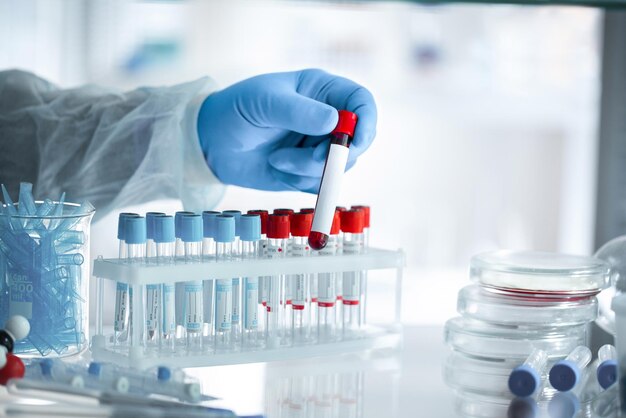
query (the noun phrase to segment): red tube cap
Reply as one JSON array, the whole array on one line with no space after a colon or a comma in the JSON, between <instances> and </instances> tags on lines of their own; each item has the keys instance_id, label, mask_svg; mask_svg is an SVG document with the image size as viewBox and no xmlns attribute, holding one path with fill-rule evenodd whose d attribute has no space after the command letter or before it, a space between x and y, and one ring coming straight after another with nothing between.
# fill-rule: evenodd
<instances>
[{"instance_id":1,"label":"red tube cap","mask_svg":"<svg viewBox=\"0 0 626 418\"><path fill-rule=\"evenodd\" d=\"M268 224L267 234L268 238L277 239L285 239L289 238L290 230L290 224L289 215L285 214L273 214L269 215Z\"/></svg>"},{"instance_id":2,"label":"red tube cap","mask_svg":"<svg viewBox=\"0 0 626 418\"><path fill-rule=\"evenodd\" d=\"M253 215L259 215L261 220L261 233L263 234L267 234L268 220L269 214L267 210L249 210L246 214Z\"/></svg>"},{"instance_id":3,"label":"red tube cap","mask_svg":"<svg viewBox=\"0 0 626 418\"><path fill-rule=\"evenodd\" d=\"M273 209L273 214L278 214L289 215L290 220L291 218L291 216L296 212L292 209L284 208Z\"/></svg>"},{"instance_id":4,"label":"red tube cap","mask_svg":"<svg viewBox=\"0 0 626 418\"><path fill-rule=\"evenodd\" d=\"M341 219L340 214L342 213L338 210L336 210L334 214L333 222L331 228L330 235L338 235L341 229Z\"/></svg>"},{"instance_id":5,"label":"red tube cap","mask_svg":"<svg viewBox=\"0 0 626 418\"><path fill-rule=\"evenodd\" d=\"M355 205L350 208L352 209L358 209L363 210L365 218L364 219L364 227L369 229L370 225L370 206L360 205Z\"/></svg>"},{"instance_id":6,"label":"red tube cap","mask_svg":"<svg viewBox=\"0 0 626 418\"><path fill-rule=\"evenodd\" d=\"M304 237L308 237L310 233L313 217L313 213L294 213L291 218L291 232L292 236Z\"/></svg>"},{"instance_id":7,"label":"red tube cap","mask_svg":"<svg viewBox=\"0 0 626 418\"><path fill-rule=\"evenodd\" d=\"M337 125L331 133L339 133L346 134L353 138L354 135L354 131L358 120L358 116L354 113L346 110L338 110L338 116L339 116Z\"/></svg>"},{"instance_id":8,"label":"red tube cap","mask_svg":"<svg viewBox=\"0 0 626 418\"><path fill-rule=\"evenodd\" d=\"M352 209L341 213L341 231L349 233L363 233L365 215L363 210L352 210Z\"/></svg>"},{"instance_id":9,"label":"red tube cap","mask_svg":"<svg viewBox=\"0 0 626 418\"><path fill-rule=\"evenodd\" d=\"M314 208L304 208L300 209L300 212L303 213L314 213Z\"/></svg>"}]
</instances>

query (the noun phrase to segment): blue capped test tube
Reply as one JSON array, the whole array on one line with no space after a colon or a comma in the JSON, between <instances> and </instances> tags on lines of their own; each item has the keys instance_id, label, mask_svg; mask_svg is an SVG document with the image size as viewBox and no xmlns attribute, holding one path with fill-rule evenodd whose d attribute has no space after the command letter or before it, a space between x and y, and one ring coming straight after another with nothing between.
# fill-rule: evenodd
<instances>
[{"instance_id":1,"label":"blue capped test tube","mask_svg":"<svg viewBox=\"0 0 626 418\"><path fill-rule=\"evenodd\" d=\"M259 330L260 305L258 304L259 282L259 277L244 277L242 285L242 294L241 298L243 307L242 314L242 346L247 347L254 347L260 344ZM242 250L241 257L243 260L260 258L261 220L260 215L243 215L240 220L241 224L241 236Z\"/></svg>"},{"instance_id":2,"label":"blue capped test tube","mask_svg":"<svg viewBox=\"0 0 626 418\"><path fill-rule=\"evenodd\" d=\"M175 282L175 304L176 308L175 313L177 328L176 338L183 342L184 342L186 333L184 323L184 299L185 295L184 282ZM175 226L175 258L182 260L184 259L184 245L181 236L182 227L181 226L181 220L183 216L196 214L194 212L186 211L179 211L174 214Z\"/></svg>"},{"instance_id":3,"label":"blue capped test tube","mask_svg":"<svg viewBox=\"0 0 626 418\"><path fill-rule=\"evenodd\" d=\"M212 211L205 211L202 214L203 226L202 258L204 262L211 262L215 261L216 253L216 244L215 240L216 228L216 217L222 212ZM204 312L203 316L204 322L203 331L203 335L209 339L212 335L213 323L213 312L214 308L213 304L214 294L214 280L206 278L203 282L203 306Z\"/></svg>"},{"instance_id":4,"label":"blue capped test tube","mask_svg":"<svg viewBox=\"0 0 626 418\"><path fill-rule=\"evenodd\" d=\"M144 217L139 216L126 218L125 225L125 241L127 245L127 262L130 264L141 264L145 262L146 230L146 223ZM129 341L131 346L138 346L143 344L142 337L145 331L144 310L142 310L144 297L144 285L134 285L128 287L128 293L130 302L129 307L129 332L130 336Z\"/></svg>"},{"instance_id":5,"label":"blue capped test tube","mask_svg":"<svg viewBox=\"0 0 626 418\"><path fill-rule=\"evenodd\" d=\"M188 350L197 351L202 349L203 313L203 284L202 280L184 281L184 322L187 338L187 346ZM181 238L184 245L184 255L186 263L199 263L201 260L201 249L203 236L202 229L202 219L201 215L193 214L195 215L186 215L181 218Z\"/></svg>"},{"instance_id":6,"label":"blue capped test tube","mask_svg":"<svg viewBox=\"0 0 626 418\"><path fill-rule=\"evenodd\" d=\"M161 311L161 285L157 284L146 284L146 291L145 313L146 317L146 341L148 345L153 344L158 344L160 315ZM145 217L146 221L146 247L145 251L148 262L155 261L156 253L156 247L154 239L154 233L155 219L166 215L160 212L148 212Z\"/></svg>"},{"instance_id":7,"label":"blue capped test tube","mask_svg":"<svg viewBox=\"0 0 626 418\"><path fill-rule=\"evenodd\" d=\"M114 343L117 344L128 340L129 310L129 302L128 283L117 282L116 287L115 307L114 316ZM118 220L118 229L117 236L119 243L118 254L119 260L125 260L127 256L127 249L125 229L126 223L126 219L130 217L138 217L139 215L135 213L120 213Z\"/></svg>"},{"instance_id":8,"label":"blue capped test tube","mask_svg":"<svg viewBox=\"0 0 626 418\"><path fill-rule=\"evenodd\" d=\"M232 333L231 331L233 291L232 284L232 279L217 279L215 285L215 294L214 339L216 350L229 350L232 346ZM233 252L232 248L235 240L235 221L234 217L226 215L220 215L216 217L216 233L215 237L216 245L216 259L218 262L233 261Z\"/></svg>"},{"instance_id":9,"label":"blue capped test tube","mask_svg":"<svg viewBox=\"0 0 626 418\"><path fill-rule=\"evenodd\" d=\"M600 347L598 351L598 366L596 370L596 374L598 382L603 390L608 388L617 381L617 354L616 349L612 344L607 344Z\"/></svg>"},{"instance_id":10,"label":"blue capped test tube","mask_svg":"<svg viewBox=\"0 0 626 418\"><path fill-rule=\"evenodd\" d=\"M171 216L162 216L154 219L154 236L156 255L156 261L157 265L171 265L174 261L175 231L174 218ZM161 347L168 347L172 352L175 348L176 329L175 306L175 285L172 283L163 283L161 287L162 300L161 305L162 309L160 323L161 336L160 343Z\"/></svg>"},{"instance_id":11,"label":"blue capped test tube","mask_svg":"<svg viewBox=\"0 0 626 418\"><path fill-rule=\"evenodd\" d=\"M519 397L527 397L533 395L541 385L541 377L548 361L548 354L544 351L540 349L535 349L524 362L523 364L514 368L509 377L508 384L511 393Z\"/></svg>"},{"instance_id":12,"label":"blue capped test tube","mask_svg":"<svg viewBox=\"0 0 626 418\"><path fill-rule=\"evenodd\" d=\"M551 369L549 373L549 380L552 386L559 391L566 392L575 388L580 382L582 372L589 363L592 356L590 349L585 346L578 346L563 360L557 362Z\"/></svg>"},{"instance_id":13,"label":"blue capped test tube","mask_svg":"<svg viewBox=\"0 0 626 418\"><path fill-rule=\"evenodd\" d=\"M232 295L233 299L232 303L232 307L231 330L234 341L239 341L241 333L241 281L238 277L232 279ZM240 257L242 253L241 228L241 219L242 213L238 210L227 210L222 212L222 214L232 216L235 221L235 239L233 243L232 252L234 257Z\"/></svg>"}]
</instances>

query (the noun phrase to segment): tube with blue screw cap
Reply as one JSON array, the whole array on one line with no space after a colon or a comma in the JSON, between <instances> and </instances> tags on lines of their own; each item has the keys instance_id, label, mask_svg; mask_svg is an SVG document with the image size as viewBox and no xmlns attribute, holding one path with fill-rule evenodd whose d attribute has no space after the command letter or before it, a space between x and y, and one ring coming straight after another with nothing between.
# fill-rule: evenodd
<instances>
[{"instance_id":1,"label":"tube with blue screw cap","mask_svg":"<svg viewBox=\"0 0 626 418\"><path fill-rule=\"evenodd\" d=\"M243 315L242 328L242 345L245 347L254 347L258 346L260 342L259 331L259 314L260 306L258 303L259 281L259 277L243 277L242 294ZM260 257L261 219L259 215L243 215L241 218L241 225L242 259L255 259Z\"/></svg>"},{"instance_id":2,"label":"tube with blue screw cap","mask_svg":"<svg viewBox=\"0 0 626 418\"><path fill-rule=\"evenodd\" d=\"M608 388L617 381L617 353L615 347L610 344L605 344L598 351L598 366L596 370L596 374L598 382L603 390Z\"/></svg>"},{"instance_id":3,"label":"tube with blue screw cap","mask_svg":"<svg viewBox=\"0 0 626 418\"><path fill-rule=\"evenodd\" d=\"M203 211L202 215L203 223L203 234L202 255L203 261L214 261L216 254L216 245L215 238L216 222L215 218L222 212L212 211ZM203 320L204 318L203 334L209 339L211 338L213 326L213 316L214 280L210 279L203 280L203 307L204 311Z\"/></svg>"},{"instance_id":4,"label":"tube with blue screw cap","mask_svg":"<svg viewBox=\"0 0 626 418\"><path fill-rule=\"evenodd\" d=\"M519 397L527 397L533 395L541 385L541 379L542 373L546 366L548 361L548 354L544 351L540 349L535 349L524 362L523 364L513 369L509 377L508 383L509 389L513 394Z\"/></svg>"},{"instance_id":5,"label":"tube with blue screw cap","mask_svg":"<svg viewBox=\"0 0 626 418\"><path fill-rule=\"evenodd\" d=\"M233 296L232 279L217 279L215 285L215 294L214 339L216 350L229 350L232 346L232 306ZM233 257L233 251L232 249L235 238L235 217L227 215L220 215L216 217L216 233L215 237L216 245L216 260L219 262L232 261Z\"/></svg>"},{"instance_id":6,"label":"tube with blue screw cap","mask_svg":"<svg viewBox=\"0 0 626 418\"><path fill-rule=\"evenodd\" d=\"M184 282L176 282L175 287L175 298L177 331L176 336L180 341L183 341L186 334L184 324ZM194 212L186 211L179 211L174 214L175 226L175 258L184 259L184 248L181 236L182 227L181 226L181 220L183 216L196 214Z\"/></svg>"},{"instance_id":7,"label":"tube with blue screw cap","mask_svg":"<svg viewBox=\"0 0 626 418\"><path fill-rule=\"evenodd\" d=\"M117 344L127 341L128 337L129 305L128 284L120 282L116 284L116 292L114 318L114 343ZM130 217L138 217L139 215L135 213L119 213L117 237L119 242L118 255L120 260L126 259L127 253L126 236L125 231L126 219Z\"/></svg>"},{"instance_id":8,"label":"tube with blue screw cap","mask_svg":"<svg viewBox=\"0 0 626 418\"><path fill-rule=\"evenodd\" d=\"M125 240L127 247L127 263L132 264L141 264L145 262L146 228L146 222L143 216L125 218ZM129 302L129 341L131 346L138 346L143 344L142 336L145 324L143 317L144 312L143 309L133 309L133 306L142 307L144 298L144 285L135 285L128 288ZM135 330L134 327L140 327Z\"/></svg>"},{"instance_id":9,"label":"tube with blue screw cap","mask_svg":"<svg viewBox=\"0 0 626 418\"><path fill-rule=\"evenodd\" d=\"M203 314L203 282L200 280L184 282L184 323L187 336L187 348L191 351L200 351L202 348ZM181 218L181 239L184 245L185 263L197 263L201 261L201 250L203 235L203 229L202 216L195 214L193 215L186 215Z\"/></svg>"},{"instance_id":10,"label":"tube with blue screw cap","mask_svg":"<svg viewBox=\"0 0 626 418\"><path fill-rule=\"evenodd\" d=\"M176 326L175 309L175 285L172 283L163 283L161 286L161 292L162 297L161 306L161 314L159 324L161 337L159 343L160 347L168 347L171 351L175 351ZM174 261L175 231L174 218L171 216L162 216L154 218L154 237L156 253L156 261L157 265L171 265Z\"/></svg>"},{"instance_id":11,"label":"tube with blue screw cap","mask_svg":"<svg viewBox=\"0 0 626 418\"><path fill-rule=\"evenodd\" d=\"M552 386L559 391L564 392L572 390L581 381L581 374L584 369L590 362L592 355L590 349L585 346L578 346L563 360L557 362L551 369L549 373L549 380Z\"/></svg>"},{"instance_id":12,"label":"tube with blue screw cap","mask_svg":"<svg viewBox=\"0 0 626 418\"><path fill-rule=\"evenodd\" d=\"M235 342L238 341L241 334L241 309L242 305L241 298L241 285L240 278L232 278L232 295L233 299L232 303L232 307L231 330L233 334L233 338ZM233 245L233 257L240 257L242 253L241 228L241 222L242 212L238 210L228 210L221 212L225 215L233 216L235 223L235 239Z\"/></svg>"},{"instance_id":13,"label":"tube with blue screw cap","mask_svg":"<svg viewBox=\"0 0 626 418\"><path fill-rule=\"evenodd\" d=\"M158 345L158 339L160 334L159 329L159 323L161 308L161 285L157 284L148 284L146 287L146 302L145 306L146 322L146 341L148 345ZM155 221L157 217L165 216L165 214L160 212L147 212L145 217L146 221L146 255L148 262L155 260L156 254L156 247L154 239L154 231Z\"/></svg>"}]
</instances>

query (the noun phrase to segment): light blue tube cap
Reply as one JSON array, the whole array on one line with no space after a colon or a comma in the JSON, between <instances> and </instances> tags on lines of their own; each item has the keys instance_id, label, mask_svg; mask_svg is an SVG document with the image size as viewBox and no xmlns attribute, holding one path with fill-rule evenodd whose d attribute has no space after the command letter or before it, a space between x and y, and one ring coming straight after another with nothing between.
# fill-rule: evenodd
<instances>
[{"instance_id":1,"label":"light blue tube cap","mask_svg":"<svg viewBox=\"0 0 626 418\"><path fill-rule=\"evenodd\" d=\"M135 213L120 213L118 219L118 229L117 236L118 240L125 240L125 233L124 235L125 227L125 222L126 218L131 217L138 217L139 215Z\"/></svg>"},{"instance_id":2,"label":"light blue tube cap","mask_svg":"<svg viewBox=\"0 0 626 418\"><path fill-rule=\"evenodd\" d=\"M194 212L184 211L180 211L175 213L175 238L180 238L181 236L181 228L180 219L184 216L188 215L192 215L196 214Z\"/></svg>"},{"instance_id":3,"label":"light blue tube cap","mask_svg":"<svg viewBox=\"0 0 626 418\"><path fill-rule=\"evenodd\" d=\"M599 364L596 371L597 377L598 382L603 389L607 389L609 387L617 381L617 361L612 359L606 360Z\"/></svg>"},{"instance_id":4,"label":"light blue tube cap","mask_svg":"<svg viewBox=\"0 0 626 418\"><path fill-rule=\"evenodd\" d=\"M146 220L146 223L147 239L154 239L154 219L157 217L161 216L165 216L165 214L161 212L147 212L145 216Z\"/></svg>"},{"instance_id":5,"label":"light blue tube cap","mask_svg":"<svg viewBox=\"0 0 626 418\"><path fill-rule=\"evenodd\" d=\"M549 373L549 380L551 385L556 389L562 392L566 392L574 388L580 379L580 371L578 366L574 363L568 360L560 360L551 369Z\"/></svg>"},{"instance_id":6,"label":"light blue tube cap","mask_svg":"<svg viewBox=\"0 0 626 418\"><path fill-rule=\"evenodd\" d=\"M222 212L222 214L227 215L233 216L235 219L235 235L239 237L240 235L241 237L241 226L240 221L242 214L242 212L238 210L227 210Z\"/></svg>"},{"instance_id":7,"label":"light blue tube cap","mask_svg":"<svg viewBox=\"0 0 626 418\"><path fill-rule=\"evenodd\" d=\"M141 216L133 217L126 218L125 225L125 240L126 244L142 244L146 242L146 222L145 218Z\"/></svg>"},{"instance_id":8,"label":"light blue tube cap","mask_svg":"<svg viewBox=\"0 0 626 418\"><path fill-rule=\"evenodd\" d=\"M206 238L215 238L216 228L216 223L215 218L222 213L215 211L202 211L203 227L203 236Z\"/></svg>"},{"instance_id":9,"label":"light blue tube cap","mask_svg":"<svg viewBox=\"0 0 626 418\"><path fill-rule=\"evenodd\" d=\"M157 379L160 381L169 381L171 377L171 370L167 367L163 366L159 366L157 370Z\"/></svg>"},{"instance_id":10,"label":"light blue tube cap","mask_svg":"<svg viewBox=\"0 0 626 418\"><path fill-rule=\"evenodd\" d=\"M157 243L167 243L175 241L175 234L174 217L165 215L165 216L154 217L154 241Z\"/></svg>"},{"instance_id":11,"label":"light blue tube cap","mask_svg":"<svg viewBox=\"0 0 626 418\"><path fill-rule=\"evenodd\" d=\"M242 215L240 219L240 237L242 241L256 241L260 240L261 236L261 219L259 215Z\"/></svg>"},{"instance_id":12,"label":"light blue tube cap","mask_svg":"<svg viewBox=\"0 0 626 418\"><path fill-rule=\"evenodd\" d=\"M235 238L235 217L228 215L220 215L216 217L216 228L215 241L217 242L226 243L233 242Z\"/></svg>"},{"instance_id":13,"label":"light blue tube cap","mask_svg":"<svg viewBox=\"0 0 626 418\"><path fill-rule=\"evenodd\" d=\"M514 368L509 377L508 384L511 393L519 397L524 397L531 396L536 390L540 383L541 379L539 373L531 367L527 365L522 365Z\"/></svg>"},{"instance_id":14,"label":"light blue tube cap","mask_svg":"<svg viewBox=\"0 0 626 418\"><path fill-rule=\"evenodd\" d=\"M203 224L201 215L194 214L192 215L186 215L182 216L180 221L181 227L181 235L180 237L183 242L201 242L203 237Z\"/></svg>"}]
</instances>

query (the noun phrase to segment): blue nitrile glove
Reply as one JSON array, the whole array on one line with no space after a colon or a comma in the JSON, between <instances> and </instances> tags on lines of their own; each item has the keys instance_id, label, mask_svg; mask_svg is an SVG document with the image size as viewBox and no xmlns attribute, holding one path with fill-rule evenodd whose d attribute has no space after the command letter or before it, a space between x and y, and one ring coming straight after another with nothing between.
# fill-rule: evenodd
<instances>
[{"instance_id":1,"label":"blue nitrile glove","mask_svg":"<svg viewBox=\"0 0 626 418\"><path fill-rule=\"evenodd\" d=\"M338 118L337 109L345 109L356 113L359 118L349 155L348 168L354 164L358 156L367 149L375 137L377 112L373 97L367 89L349 80L315 69L301 71L261 75L240 82L210 95L203 103L198 117L198 128L201 145L208 164L218 179L224 183L262 190L300 190L317 194L328 148L327 136L336 126Z\"/></svg>"}]
</instances>

